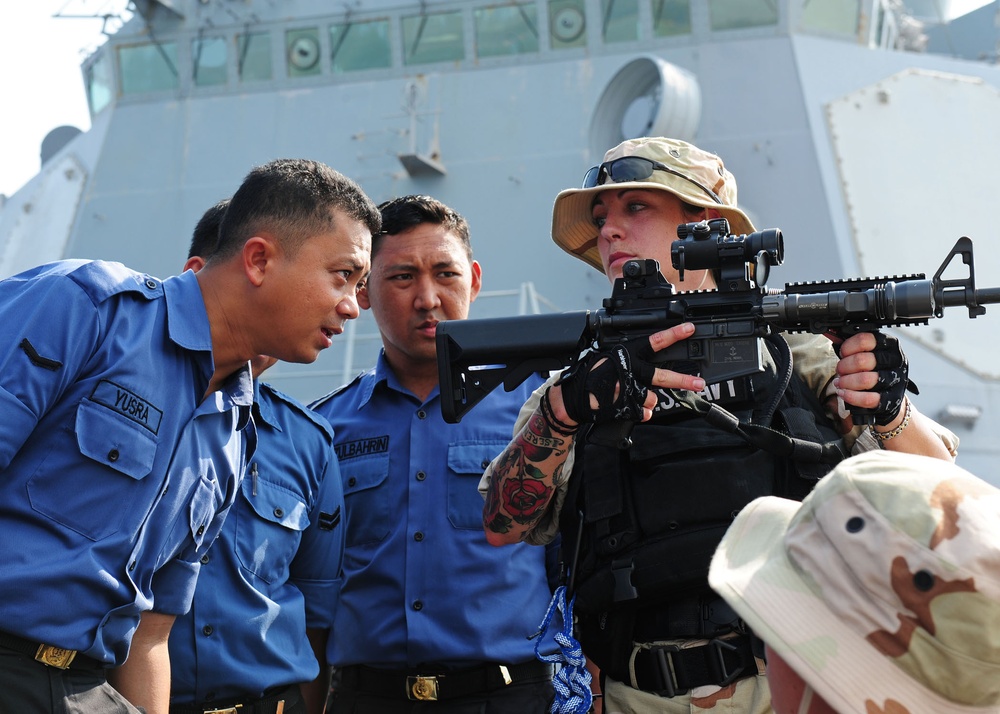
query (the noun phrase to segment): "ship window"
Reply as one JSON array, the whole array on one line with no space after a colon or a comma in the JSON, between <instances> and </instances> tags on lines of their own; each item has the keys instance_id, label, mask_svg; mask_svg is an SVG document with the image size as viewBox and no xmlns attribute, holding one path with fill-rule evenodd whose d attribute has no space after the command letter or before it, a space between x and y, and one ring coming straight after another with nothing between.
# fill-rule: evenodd
<instances>
[{"instance_id":1,"label":"ship window","mask_svg":"<svg viewBox=\"0 0 1000 714\"><path fill-rule=\"evenodd\" d=\"M804 29L849 36L853 37L857 35L860 16L859 0L849 2L842 0L803 0L802 23Z\"/></svg>"},{"instance_id":2,"label":"ship window","mask_svg":"<svg viewBox=\"0 0 1000 714\"><path fill-rule=\"evenodd\" d=\"M112 64L110 60L110 55L106 52L101 52L97 59L85 69L85 79L88 103L91 116L96 115L111 102L114 94L113 83Z\"/></svg>"},{"instance_id":3,"label":"ship window","mask_svg":"<svg viewBox=\"0 0 1000 714\"><path fill-rule=\"evenodd\" d=\"M317 27L288 30L285 34L285 41L288 75L292 77L313 76L321 73L319 31Z\"/></svg>"},{"instance_id":4,"label":"ship window","mask_svg":"<svg viewBox=\"0 0 1000 714\"><path fill-rule=\"evenodd\" d=\"M605 42L610 43L633 41L638 39L639 20L638 9L638 0L602 0L602 34Z\"/></svg>"},{"instance_id":5,"label":"ship window","mask_svg":"<svg viewBox=\"0 0 1000 714\"><path fill-rule=\"evenodd\" d=\"M462 17L460 11L404 17L402 21L404 48L404 63L409 65L460 60L464 59L464 41Z\"/></svg>"},{"instance_id":6,"label":"ship window","mask_svg":"<svg viewBox=\"0 0 1000 714\"><path fill-rule=\"evenodd\" d=\"M177 89L179 85L177 66L177 46L175 42L163 42L119 47L118 51L122 94L130 94Z\"/></svg>"},{"instance_id":7,"label":"ship window","mask_svg":"<svg viewBox=\"0 0 1000 714\"><path fill-rule=\"evenodd\" d=\"M330 27L331 57L331 67L334 72L345 72L379 68L387 68L392 66L392 58L389 37L389 21L384 19L372 21L337 24Z\"/></svg>"},{"instance_id":8,"label":"ship window","mask_svg":"<svg viewBox=\"0 0 1000 714\"><path fill-rule=\"evenodd\" d=\"M537 52L539 48L537 28L537 7L533 4L516 4L498 7L479 8L474 10L477 56L482 57L512 55Z\"/></svg>"},{"instance_id":9,"label":"ship window","mask_svg":"<svg viewBox=\"0 0 1000 714\"><path fill-rule=\"evenodd\" d=\"M586 18L583 0L551 0L549 4L549 18L551 45L553 49L573 48L586 46Z\"/></svg>"},{"instance_id":10,"label":"ship window","mask_svg":"<svg viewBox=\"0 0 1000 714\"><path fill-rule=\"evenodd\" d=\"M709 5L712 30L726 30L771 25L777 24L778 18L777 4L775 0L709 0Z\"/></svg>"},{"instance_id":11,"label":"ship window","mask_svg":"<svg viewBox=\"0 0 1000 714\"><path fill-rule=\"evenodd\" d=\"M227 80L227 44L224 38L220 37L195 39L192 44L193 70L193 78L196 86L208 86L225 84Z\"/></svg>"},{"instance_id":12,"label":"ship window","mask_svg":"<svg viewBox=\"0 0 1000 714\"><path fill-rule=\"evenodd\" d=\"M663 37L690 34L691 30L690 11L690 5L689 0L652 0L653 35L657 37Z\"/></svg>"},{"instance_id":13,"label":"ship window","mask_svg":"<svg viewBox=\"0 0 1000 714\"><path fill-rule=\"evenodd\" d=\"M236 39L237 43L238 73L242 82L266 81L272 78L271 38L269 33L261 32L238 35Z\"/></svg>"},{"instance_id":14,"label":"ship window","mask_svg":"<svg viewBox=\"0 0 1000 714\"><path fill-rule=\"evenodd\" d=\"M887 49L895 47L898 35L898 30L895 20L895 15L891 14L887 6L889 0L878 0L873 9L874 19L872 26L873 33L869 39L869 46Z\"/></svg>"}]
</instances>

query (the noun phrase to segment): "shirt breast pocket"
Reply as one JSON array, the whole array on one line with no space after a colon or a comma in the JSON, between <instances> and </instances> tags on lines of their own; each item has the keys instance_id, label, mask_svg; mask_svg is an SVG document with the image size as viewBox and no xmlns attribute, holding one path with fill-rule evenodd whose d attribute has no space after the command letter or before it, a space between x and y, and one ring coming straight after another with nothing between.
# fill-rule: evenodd
<instances>
[{"instance_id":1,"label":"shirt breast pocket","mask_svg":"<svg viewBox=\"0 0 1000 714\"><path fill-rule=\"evenodd\" d=\"M241 495L235 507L236 531L236 554L244 568L269 583L287 581L289 565L298 549L303 532L309 525L308 506L304 497L263 479L246 476L241 483Z\"/></svg>"},{"instance_id":2,"label":"shirt breast pocket","mask_svg":"<svg viewBox=\"0 0 1000 714\"><path fill-rule=\"evenodd\" d=\"M32 509L96 542L117 533L128 515L142 516L148 510L144 505L136 506L137 495L144 490L143 480L151 471L156 456L157 440L152 433L105 407L89 401L82 401L76 412L75 431L79 452L88 459L81 469L79 461L74 464L72 454L49 454L26 485Z\"/></svg>"},{"instance_id":3,"label":"shirt breast pocket","mask_svg":"<svg viewBox=\"0 0 1000 714\"><path fill-rule=\"evenodd\" d=\"M449 445L448 456L448 466L449 472L447 501L448 517L453 528L483 530L482 516L484 501L478 490L479 482L486 467L507 446L508 441L480 441L455 442Z\"/></svg>"},{"instance_id":4,"label":"shirt breast pocket","mask_svg":"<svg viewBox=\"0 0 1000 714\"><path fill-rule=\"evenodd\" d=\"M347 547L381 542L390 533L390 499L381 487L385 485L388 476L389 453L374 455L340 462L345 500L346 523L345 538Z\"/></svg>"}]
</instances>

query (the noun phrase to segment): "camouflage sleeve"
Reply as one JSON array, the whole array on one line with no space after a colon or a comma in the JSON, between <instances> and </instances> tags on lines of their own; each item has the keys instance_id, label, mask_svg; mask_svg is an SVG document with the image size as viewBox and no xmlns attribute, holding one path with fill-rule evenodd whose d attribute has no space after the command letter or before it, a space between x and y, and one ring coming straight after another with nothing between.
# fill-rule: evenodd
<instances>
[{"instance_id":1,"label":"camouflage sleeve","mask_svg":"<svg viewBox=\"0 0 1000 714\"><path fill-rule=\"evenodd\" d=\"M795 371L806 383L822 402L834 392L832 381L836 374L838 358L829 339L823 335L807 333L787 333L783 335L791 351Z\"/></svg>"},{"instance_id":2,"label":"camouflage sleeve","mask_svg":"<svg viewBox=\"0 0 1000 714\"><path fill-rule=\"evenodd\" d=\"M574 451L570 449L561 471L554 479L555 492L550 506L526 537L525 542L534 545L547 545L557 537L559 530L559 516L568 491L568 478L572 472L574 460ZM520 432L530 417L538 407L543 393L549 387L558 379L559 373L551 377L532 394L522 407L519 413L512 432L512 437ZM479 491L485 500L489 488L496 459L487 466L479 484Z\"/></svg>"}]
</instances>

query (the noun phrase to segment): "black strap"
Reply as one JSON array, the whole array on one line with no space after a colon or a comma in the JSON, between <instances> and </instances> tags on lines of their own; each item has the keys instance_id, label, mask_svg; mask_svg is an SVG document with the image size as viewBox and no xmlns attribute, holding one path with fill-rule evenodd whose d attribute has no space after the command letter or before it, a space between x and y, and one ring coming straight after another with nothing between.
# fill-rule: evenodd
<instances>
[{"instance_id":1,"label":"black strap","mask_svg":"<svg viewBox=\"0 0 1000 714\"><path fill-rule=\"evenodd\" d=\"M676 401L703 417L708 424L741 438L753 447L781 457L801 462L834 465L850 456L841 440L820 443L798 438L760 424L744 422L720 405L709 402L697 393L680 390L668 390ZM781 334L775 333L765 339L779 368L777 388L762 417L763 423L769 423L774 416L782 396L789 386L794 369L790 349Z\"/></svg>"},{"instance_id":2,"label":"black strap","mask_svg":"<svg viewBox=\"0 0 1000 714\"><path fill-rule=\"evenodd\" d=\"M727 686L736 680L755 675L757 671L751 635L744 634L730 639L715 639L701 646L682 649L675 645L667 646L656 646L638 651L634 661L635 682L624 682L638 689L666 697L671 697L686 693L693 688L708 685Z\"/></svg>"},{"instance_id":3,"label":"black strap","mask_svg":"<svg viewBox=\"0 0 1000 714\"><path fill-rule=\"evenodd\" d=\"M704 418L707 423L726 432L740 437L753 447L781 457L812 463L837 464L848 456L842 440L818 443L792 437L774 429L760 425L741 422L738 417L719 405L710 403L698 394L679 390L670 390L674 398Z\"/></svg>"},{"instance_id":4,"label":"black strap","mask_svg":"<svg viewBox=\"0 0 1000 714\"><path fill-rule=\"evenodd\" d=\"M277 706L280 701L284 701L289 707L297 703L300 697L300 691L298 685L288 685L265 691L264 697L256 698L240 698L198 703L180 704L172 704L169 709L170 714L202 714L206 711L235 708L239 705L238 714L276 714Z\"/></svg>"},{"instance_id":5,"label":"black strap","mask_svg":"<svg viewBox=\"0 0 1000 714\"><path fill-rule=\"evenodd\" d=\"M437 700L453 699L488 692L508 686L499 663L469 669L445 671L416 669L412 671L388 670L359 665L346 666L340 669L341 678L339 687L367 694L397 699L408 699L413 677L433 677L437 679ZM505 666L511 684L550 679L552 675L552 668L550 664L535 660L531 660L518 664Z\"/></svg>"},{"instance_id":6,"label":"black strap","mask_svg":"<svg viewBox=\"0 0 1000 714\"><path fill-rule=\"evenodd\" d=\"M0 632L0 647L13 651L35 660L40 647L45 646L40 643L33 641L8 633ZM110 666L88 656L77 652L67 669L74 670L83 670L102 669ZM40 665L45 663L39 660Z\"/></svg>"}]
</instances>

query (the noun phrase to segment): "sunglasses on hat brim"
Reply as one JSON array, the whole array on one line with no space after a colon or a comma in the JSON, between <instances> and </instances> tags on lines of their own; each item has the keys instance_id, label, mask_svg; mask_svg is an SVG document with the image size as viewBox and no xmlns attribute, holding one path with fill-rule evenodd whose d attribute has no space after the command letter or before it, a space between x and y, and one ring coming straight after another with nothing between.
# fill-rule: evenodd
<instances>
[{"instance_id":1,"label":"sunglasses on hat brim","mask_svg":"<svg viewBox=\"0 0 1000 714\"><path fill-rule=\"evenodd\" d=\"M634 156L625 156L593 167L587 171L583 180L582 189L593 188L610 182L619 183L645 180L651 177L655 170L663 171L679 177L699 188L718 204L724 204L721 198L713 191L699 182L684 174L662 163L642 157Z\"/></svg>"}]
</instances>

